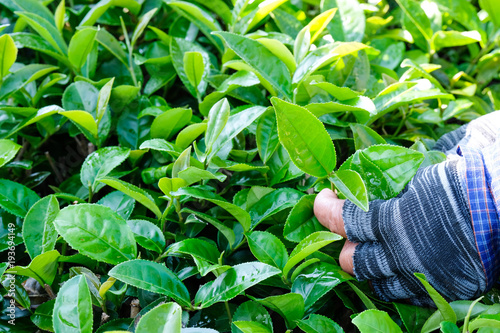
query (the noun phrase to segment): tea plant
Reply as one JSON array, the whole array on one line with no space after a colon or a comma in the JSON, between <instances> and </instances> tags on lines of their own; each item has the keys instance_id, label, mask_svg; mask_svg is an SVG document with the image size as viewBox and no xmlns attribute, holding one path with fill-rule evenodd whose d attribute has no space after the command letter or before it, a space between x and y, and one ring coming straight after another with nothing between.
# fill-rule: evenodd
<instances>
[{"instance_id":1,"label":"tea plant","mask_svg":"<svg viewBox=\"0 0 500 333\"><path fill-rule=\"evenodd\" d=\"M2 301L0 326L3 332L250 332L353 332L430 332L440 329L444 332L491 332L500 328L497 288L476 301L446 302L421 275L417 275L435 302L438 310L376 300L369 288L341 270L337 262L343 238L324 229L312 214L315 192L331 187L366 211L371 200L396 197L419 168L443 161L446 156L430 149L441 135L500 106L498 33L500 26L500 11L493 0L470 1L423 0L372 1L344 0L233 0L187 1L131 0L71 1L0 0L0 192Z\"/></svg>"}]
</instances>

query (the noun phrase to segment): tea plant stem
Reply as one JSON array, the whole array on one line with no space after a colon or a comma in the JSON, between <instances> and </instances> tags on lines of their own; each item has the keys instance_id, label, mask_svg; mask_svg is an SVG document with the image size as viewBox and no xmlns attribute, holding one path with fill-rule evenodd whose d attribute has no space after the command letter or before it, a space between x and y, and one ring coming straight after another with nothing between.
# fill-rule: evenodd
<instances>
[{"instance_id":1,"label":"tea plant stem","mask_svg":"<svg viewBox=\"0 0 500 333\"><path fill-rule=\"evenodd\" d=\"M463 327L463 333L465 333L469 332L469 323L471 314L474 307L478 302L484 298L484 296L481 296L481 297L475 300L470 306L468 310L468 312L464 320Z\"/></svg>"},{"instance_id":2,"label":"tea plant stem","mask_svg":"<svg viewBox=\"0 0 500 333\"><path fill-rule=\"evenodd\" d=\"M54 162L50 155L49 151L45 152L45 155L49 163L49 164L54 172L55 175L59 183L62 183L63 181L62 175L61 175Z\"/></svg>"},{"instance_id":3,"label":"tea plant stem","mask_svg":"<svg viewBox=\"0 0 500 333\"><path fill-rule=\"evenodd\" d=\"M121 25L123 30L123 33L127 47L128 51L129 71L131 75L134 84L137 88L138 85L133 65L133 49L129 39L127 30L124 22L122 17L120 16Z\"/></svg>"},{"instance_id":4,"label":"tea plant stem","mask_svg":"<svg viewBox=\"0 0 500 333\"><path fill-rule=\"evenodd\" d=\"M44 284L44 288L50 298L51 299L55 299L56 297L56 296L52 289L50 285L46 284Z\"/></svg>"},{"instance_id":5,"label":"tea plant stem","mask_svg":"<svg viewBox=\"0 0 500 333\"><path fill-rule=\"evenodd\" d=\"M224 302L226 310L228 315L229 322L230 326L232 322L232 317L228 302L226 301Z\"/></svg>"},{"instance_id":6,"label":"tea plant stem","mask_svg":"<svg viewBox=\"0 0 500 333\"><path fill-rule=\"evenodd\" d=\"M92 201L93 195L92 188L89 184L88 191L89 189L89 194L88 203L91 203Z\"/></svg>"},{"instance_id":7,"label":"tea plant stem","mask_svg":"<svg viewBox=\"0 0 500 333\"><path fill-rule=\"evenodd\" d=\"M168 204L160 220L160 224L162 232L165 232L166 223L167 217L172 207L173 198L170 200L169 200Z\"/></svg>"},{"instance_id":8,"label":"tea plant stem","mask_svg":"<svg viewBox=\"0 0 500 333\"><path fill-rule=\"evenodd\" d=\"M469 64L466 70L465 71L466 74L471 74L472 70L476 64L484 55L488 53L494 48L496 43L489 41L486 47L480 50L480 51L477 55Z\"/></svg>"},{"instance_id":9,"label":"tea plant stem","mask_svg":"<svg viewBox=\"0 0 500 333\"><path fill-rule=\"evenodd\" d=\"M406 116L404 112L402 112L402 118L396 130L393 135L395 138L398 135L401 130L403 126L406 121Z\"/></svg>"},{"instance_id":10,"label":"tea plant stem","mask_svg":"<svg viewBox=\"0 0 500 333\"><path fill-rule=\"evenodd\" d=\"M61 255L64 256L66 254L67 248L67 244L65 241L62 245L61 251ZM64 262L60 262L59 265L58 270L58 274L61 275L62 275L64 267Z\"/></svg>"},{"instance_id":11,"label":"tea plant stem","mask_svg":"<svg viewBox=\"0 0 500 333\"><path fill-rule=\"evenodd\" d=\"M245 244L246 244L246 239L243 239L238 245L228 252L228 256L230 256L232 254L242 246Z\"/></svg>"}]
</instances>

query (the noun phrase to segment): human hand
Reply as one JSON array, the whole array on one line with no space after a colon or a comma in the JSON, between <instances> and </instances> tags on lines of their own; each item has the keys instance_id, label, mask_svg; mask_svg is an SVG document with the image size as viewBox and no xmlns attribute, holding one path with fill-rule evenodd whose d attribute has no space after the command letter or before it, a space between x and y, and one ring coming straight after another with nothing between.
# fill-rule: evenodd
<instances>
[{"instance_id":1,"label":"human hand","mask_svg":"<svg viewBox=\"0 0 500 333\"><path fill-rule=\"evenodd\" d=\"M466 299L476 297L486 290L486 280L475 244L467 202L459 180L457 167L460 162L455 160L442 163L420 170L399 196L389 200L377 200L370 202L370 211L364 212L348 200L340 200L332 190L322 190L316 198L314 208L315 215L322 225L347 239L338 259L343 270L356 276L357 280L370 280L373 288L380 298L387 301L399 299L410 299L414 304L425 305L433 304L419 280L414 276L415 272L424 273L431 284L449 300Z\"/></svg>"}]
</instances>

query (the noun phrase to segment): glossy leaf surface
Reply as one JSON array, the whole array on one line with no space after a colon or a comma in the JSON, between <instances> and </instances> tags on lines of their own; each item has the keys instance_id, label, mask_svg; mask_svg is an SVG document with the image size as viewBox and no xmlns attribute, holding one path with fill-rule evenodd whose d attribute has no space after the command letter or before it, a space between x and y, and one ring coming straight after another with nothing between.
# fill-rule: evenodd
<instances>
[{"instance_id":1,"label":"glossy leaf surface","mask_svg":"<svg viewBox=\"0 0 500 333\"><path fill-rule=\"evenodd\" d=\"M172 302L159 305L142 316L137 325L136 331L140 332L157 333L165 332L180 333L182 325L182 308L177 304Z\"/></svg>"},{"instance_id":2,"label":"glossy leaf surface","mask_svg":"<svg viewBox=\"0 0 500 333\"><path fill-rule=\"evenodd\" d=\"M69 206L61 210L54 221L55 228L73 248L77 249L82 253L96 260L113 264L117 264L129 260L134 259L137 255L136 243L132 231L123 218L109 208L104 206L88 204L81 204L79 205Z\"/></svg>"},{"instance_id":3,"label":"glossy leaf surface","mask_svg":"<svg viewBox=\"0 0 500 333\"><path fill-rule=\"evenodd\" d=\"M242 293L243 291L260 282L272 276L279 274L280 270L264 263L256 262L250 262L236 265L221 274L217 279L202 286L198 291L195 298L195 305L201 308L207 307L218 302L226 301L231 299Z\"/></svg>"},{"instance_id":4,"label":"glossy leaf surface","mask_svg":"<svg viewBox=\"0 0 500 333\"><path fill-rule=\"evenodd\" d=\"M139 288L169 296L176 300L180 305L190 307L190 300L189 293L185 285L180 281L178 277L162 264L139 259L125 262L114 267L109 273L109 275L121 281Z\"/></svg>"},{"instance_id":5,"label":"glossy leaf surface","mask_svg":"<svg viewBox=\"0 0 500 333\"><path fill-rule=\"evenodd\" d=\"M92 332L92 320L88 320L92 317L92 305L91 296L85 277L81 275L77 275L65 283L61 288L56 299L53 312L53 323L55 332L75 332L88 333Z\"/></svg>"},{"instance_id":6,"label":"glossy leaf surface","mask_svg":"<svg viewBox=\"0 0 500 333\"><path fill-rule=\"evenodd\" d=\"M59 212L59 204L55 196L48 196L43 198L32 206L26 215L23 225L23 237L26 247L26 249L32 259L33 259L40 254L53 250L55 246L58 234L54 227L53 222Z\"/></svg>"},{"instance_id":7,"label":"glossy leaf surface","mask_svg":"<svg viewBox=\"0 0 500 333\"><path fill-rule=\"evenodd\" d=\"M276 111L278 126L278 133L281 142L288 152L295 165L305 172L317 177L324 177L331 173L335 167L336 163L336 155L334 146L322 123L307 110L299 106L291 104L275 98L272 101Z\"/></svg>"}]
</instances>

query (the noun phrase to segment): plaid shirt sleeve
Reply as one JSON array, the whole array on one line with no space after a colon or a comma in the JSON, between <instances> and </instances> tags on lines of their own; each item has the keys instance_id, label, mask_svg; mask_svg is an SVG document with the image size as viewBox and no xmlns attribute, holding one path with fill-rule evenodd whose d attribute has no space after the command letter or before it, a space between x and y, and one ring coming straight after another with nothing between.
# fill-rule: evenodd
<instances>
[{"instance_id":1,"label":"plaid shirt sleeve","mask_svg":"<svg viewBox=\"0 0 500 333\"><path fill-rule=\"evenodd\" d=\"M482 150L471 148L466 146L458 148L457 153L465 158L465 182L473 228L477 249L480 256L487 281L488 287L492 287L499 277L500 259L500 243L499 232L500 224L499 220L500 210L500 140L498 140L491 146Z\"/></svg>"}]
</instances>

